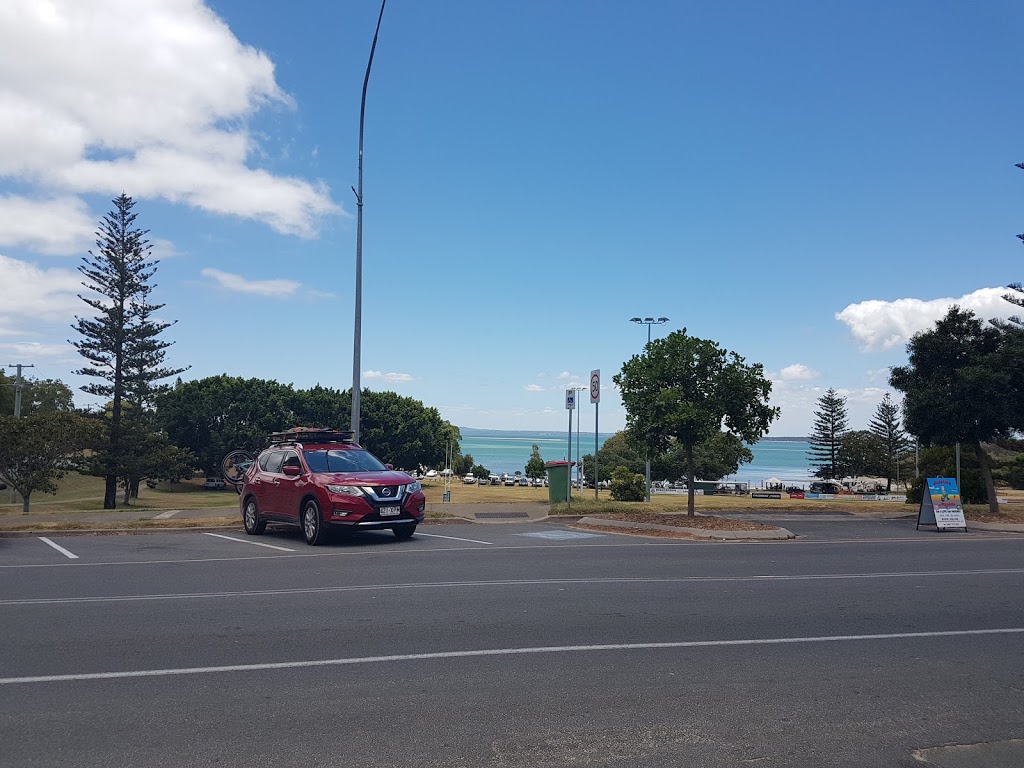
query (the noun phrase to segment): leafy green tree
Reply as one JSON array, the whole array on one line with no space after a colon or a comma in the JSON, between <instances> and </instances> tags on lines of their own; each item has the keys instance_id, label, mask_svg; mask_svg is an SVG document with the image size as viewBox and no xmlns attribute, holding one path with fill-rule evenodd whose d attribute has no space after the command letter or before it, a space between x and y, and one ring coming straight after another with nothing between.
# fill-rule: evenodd
<instances>
[{"instance_id":1,"label":"leafy green tree","mask_svg":"<svg viewBox=\"0 0 1024 768\"><path fill-rule=\"evenodd\" d=\"M116 207L106 214L99 227L96 253L90 252L79 267L88 294L78 296L96 315L92 317L77 317L73 327L83 338L72 343L88 363L75 373L95 380L82 387L83 391L110 401L111 413L103 445L97 446L97 462L105 479L104 509L114 509L121 465L128 458L129 448L125 443L124 404L133 400L144 402L148 391L160 379L176 375L184 370L162 367L168 343L157 338L171 323L156 322L151 315L163 306L149 302L158 261L150 260L151 245L144 237L149 233L135 227L134 201L124 193L112 201Z\"/></svg>"},{"instance_id":2,"label":"leafy green tree","mask_svg":"<svg viewBox=\"0 0 1024 768\"><path fill-rule=\"evenodd\" d=\"M843 435L847 432L849 427L846 398L838 394L834 388L830 388L817 400L817 409L814 415L813 431L808 440L811 446L809 453L810 465L816 468L815 477L838 480L844 475L840 455Z\"/></svg>"},{"instance_id":3,"label":"leafy green tree","mask_svg":"<svg viewBox=\"0 0 1024 768\"><path fill-rule=\"evenodd\" d=\"M23 382L21 412L23 416L34 412L45 411L70 411L74 409L72 390L58 379L36 379L26 378ZM14 376L8 377L0 370L0 415L12 415L15 401Z\"/></svg>"},{"instance_id":4,"label":"leafy green tree","mask_svg":"<svg viewBox=\"0 0 1024 768\"><path fill-rule=\"evenodd\" d=\"M907 501L920 505L924 486L928 477L956 477L955 448L950 446L933 445L921 448L919 458L921 473L909 486L907 492ZM976 504L986 504L988 500L985 484L976 455L968 451L961 451L961 479L960 490L963 503Z\"/></svg>"},{"instance_id":5,"label":"leafy green tree","mask_svg":"<svg viewBox=\"0 0 1024 768\"><path fill-rule=\"evenodd\" d=\"M540 478L544 477L546 473L545 462L542 458L537 444L532 444L531 455L524 468L527 477L534 478Z\"/></svg>"},{"instance_id":6,"label":"leafy green tree","mask_svg":"<svg viewBox=\"0 0 1024 768\"><path fill-rule=\"evenodd\" d=\"M391 392L379 392L364 390L361 398L360 435L361 444L384 461L400 467L415 467L422 463L428 466L443 465L447 448L451 444L457 451L461 437L458 428L443 419L436 408L424 406L421 401Z\"/></svg>"},{"instance_id":7,"label":"leafy green tree","mask_svg":"<svg viewBox=\"0 0 1024 768\"><path fill-rule=\"evenodd\" d=\"M779 414L779 409L767 404L772 384L765 378L761 364L748 365L740 355L723 349L716 342L692 337L683 329L649 343L642 354L632 357L612 380L618 385L627 414L627 428L634 440L656 455L666 450L674 439L685 449L688 486L688 515L694 516L694 447L724 429L749 444L756 442Z\"/></svg>"},{"instance_id":8,"label":"leafy green tree","mask_svg":"<svg viewBox=\"0 0 1024 768\"><path fill-rule=\"evenodd\" d=\"M471 454L464 454L459 453L453 458L452 465L453 474L459 476L463 476L471 471L472 466L474 465L475 461Z\"/></svg>"},{"instance_id":9,"label":"leafy green tree","mask_svg":"<svg viewBox=\"0 0 1024 768\"><path fill-rule=\"evenodd\" d=\"M149 412L138 413L139 408L133 404L126 404L124 413L123 432L124 457L119 464L119 486L123 491L123 505L128 506L133 498L137 498L141 482L145 480L165 480L174 482L192 476L196 463L196 456L189 451L171 444L166 434L155 427L153 414Z\"/></svg>"},{"instance_id":10,"label":"leafy green tree","mask_svg":"<svg viewBox=\"0 0 1024 768\"><path fill-rule=\"evenodd\" d=\"M482 465L478 464L471 467L470 473L476 477L485 481L486 481L490 474L491 474L490 470Z\"/></svg>"},{"instance_id":11,"label":"leafy green tree","mask_svg":"<svg viewBox=\"0 0 1024 768\"><path fill-rule=\"evenodd\" d=\"M178 384L157 399L157 423L168 435L172 444L188 450L197 457L198 466L211 475L219 474L221 459L233 450L260 451L267 446L270 433L300 425L294 412L296 394L290 385L261 379L244 379L223 374ZM311 424L311 426L333 426L329 424Z\"/></svg>"},{"instance_id":12,"label":"leafy green tree","mask_svg":"<svg viewBox=\"0 0 1024 768\"><path fill-rule=\"evenodd\" d=\"M0 415L0 433L4 436L0 443L0 477L23 497L23 514L30 511L30 497L34 492L55 493L57 480L61 478L81 460L83 450L90 446L96 438L98 430L96 424L74 412L60 411L41 411L20 417Z\"/></svg>"},{"instance_id":13,"label":"leafy green tree","mask_svg":"<svg viewBox=\"0 0 1024 768\"><path fill-rule=\"evenodd\" d=\"M879 476L885 474L888 465L884 445L879 437L869 430L854 430L845 432L842 436L839 449L839 466L843 475L852 477L869 476Z\"/></svg>"},{"instance_id":14,"label":"leafy green tree","mask_svg":"<svg viewBox=\"0 0 1024 768\"><path fill-rule=\"evenodd\" d=\"M971 312L954 305L932 330L916 333L907 345L908 365L891 369L890 384L905 395L904 410L907 429L927 443L948 446L958 442L973 447L985 485L990 511L996 515L999 509L995 492L991 464L981 444L1009 432L1013 428L1020 405L1007 395L1014 387L1012 372L1006 366L1005 332L997 327L985 325Z\"/></svg>"},{"instance_id":15,"label":"leafy green tree","mask_svg":"<svg viewBox=\"0 0 1024 768\"><path fill-rule=\"evenodd\" d=\"M644 475L632 472L625 467L619 466L612 471L610 487L611 497L614 501L636 502L646 500L646 481Z\"/></svg>"},{"instance_id":16,"label":"leafy green tree","mask_svg":"<svg viewBox=\"0 0 1024 768\"><path fill-rule=\"evenodd\" d=\"M886 393L869 423L869 430L880 441L884 455L884 471L880 473L887 477L887 493L891 492L893 478L899 474L899 461L907 452L910 446L910 439L902 428L899 407L892 399L890 394Z\"/></svg>"},{"instance_id":17,"label":"leafy green tree","mask_svg":"<svg viewBox=\"0 0 1024 768\"><path fill-rule=\"evenodd\" d=\"M719 431L696 445L693 452L695 478L703 480L719 480L738 471L740 465L753 461L753 454L740 438L731 433ZM676 480L685 476L686 470L686 456L685 447L677 443L673 443L666 452L653 460L651 469L658 477L670 480Z\"/></svg>"},{"instance_id":18,"label":"leafy green tree","mask_svg":"<svg viewBox=\"0 0 1024 768\"><path fill-rule=\"evenodd\" d=\"M645 470L645 458L637 449L625 431L620 431L607 438L598 451L598 467L602 477L606 479L611 477L617 467L627 468L630 472L643 474ZM594 458L592 454L588 454L581 458L584 476L592 481L595 475Z\"/></svg>"}]
</instances>

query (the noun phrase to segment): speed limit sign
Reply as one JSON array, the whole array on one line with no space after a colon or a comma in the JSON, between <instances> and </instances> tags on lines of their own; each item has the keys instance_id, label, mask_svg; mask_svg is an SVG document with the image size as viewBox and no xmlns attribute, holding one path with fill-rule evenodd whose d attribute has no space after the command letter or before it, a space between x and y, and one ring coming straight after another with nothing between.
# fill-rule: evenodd
<instances>
[{"instance_id":1,"label":"speed limit sign","mask_svg":"<svg viewBox=\"0 0 1024 768\"><path fill-rule=\"evenodd\" d=\"M595 404L600 402L600 370L596 369L591 372L590 379L590 402Z\"/></svg>"}]
</instances>

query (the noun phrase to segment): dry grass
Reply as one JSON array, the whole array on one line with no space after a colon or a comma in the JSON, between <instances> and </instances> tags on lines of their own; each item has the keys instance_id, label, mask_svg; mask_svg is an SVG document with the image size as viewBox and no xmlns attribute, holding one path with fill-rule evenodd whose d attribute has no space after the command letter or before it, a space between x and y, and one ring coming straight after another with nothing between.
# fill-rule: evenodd
<instances>
[{"instance_id":1,"label":"dry grass","mask_svg":"<svg viewBox=\"0 0 1024 768\"><path fill-rule=\"evenodd\" d=\"M709 530L749 531L754 530L779 530L776 526L767 525L740 519L725 518L710 516L699 516L691 517L683 513L616 513L596 516L600 519L606 519L626 521L636 523L643 523Z\"/></svg>"}]
</instances>

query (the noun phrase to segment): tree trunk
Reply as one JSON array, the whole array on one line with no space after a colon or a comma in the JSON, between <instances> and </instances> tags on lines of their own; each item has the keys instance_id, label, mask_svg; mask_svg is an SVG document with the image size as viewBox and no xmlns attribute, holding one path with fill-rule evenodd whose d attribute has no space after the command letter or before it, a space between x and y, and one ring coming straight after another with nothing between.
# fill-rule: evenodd
<instances>
[{"instance_id":1,"label":"tree trunk","mask_svg":"<svg viewBox=\"0 0 1024 768\"><path fill-rule=\"evenodd\" d=\"M136 478L131 481L131 490L130 494L132 499L138 499L140 483L140 479Z\"/></svg>"},{"instance_id":2,"label":"tree trunk","mask_svg":"<svg viewBox=\"0 0 1024 768\"><path fill-rule=\"evenodd\" d=\"M991 467L988 458L983 449L980 442L976 441L974 444L974 450L980 466L986 489L990 514L998 515L1000 510L995 490Z\"/></svg>"},{"instance_id":3,"label":"tree trunk","mask_svg":"<svg viewBox=\"0 0 1024 768\"><path fill-rule=\"evenodd\" d=\"M117 509L117 476L108 474L105 478L105 489L103 509Z\"/></svg>"},{"instance_id":4,"label":"tree trunk","mask_svg":"<svg viewBox=\"0 0 1024 768\"><path fill-rule=\"evenodd\" d=\"M30 508L30 500L31 491L26 495L22 494L22 514L29 514Z\"/></svg>"},{"instance_id":5,"label":"tree trunk","mask_svg":"<svg viewBox=\"0 0 1024 768\"><path fill-rule=\"evenodd\" d=\"M686 444L686 464L688 496L687 516L691 517L695 516L694 470L693 457L693 446L690 444Z\"/></svg>"},{"instance_id":6,"label":"tree trunk","mask_svg":"<svg viewBox=\"0 0 1024 768\"><path fill-rule=\"evenodd\" d=\"M130 506L131 485L130 482L126 482L124 487L123 504L124 507Z\"/></svg>"}]
</instances>

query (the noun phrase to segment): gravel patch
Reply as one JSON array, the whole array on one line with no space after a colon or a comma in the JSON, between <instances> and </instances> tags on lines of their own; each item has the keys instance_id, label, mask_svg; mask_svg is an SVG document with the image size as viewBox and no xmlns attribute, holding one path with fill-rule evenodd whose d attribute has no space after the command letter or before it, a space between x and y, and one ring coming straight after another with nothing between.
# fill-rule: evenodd
<instances>
[{"instance_id":1,"label":"gravel patch","mask_svg":"<svg viewBox=\"0 0 1024 768\"><path fill-rule=\"evenodd\" d=\"M617 520L636 523L647 523L710 530L751 531L758 531L779 530L778 527L745 520L710 516L700 516L690 517L684 514L660 513L618 513L610 514L591 515L591 518Z\"/></svg>"}]
</instances>

